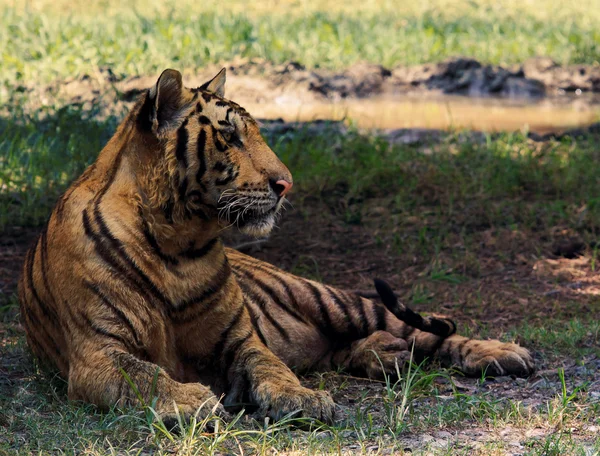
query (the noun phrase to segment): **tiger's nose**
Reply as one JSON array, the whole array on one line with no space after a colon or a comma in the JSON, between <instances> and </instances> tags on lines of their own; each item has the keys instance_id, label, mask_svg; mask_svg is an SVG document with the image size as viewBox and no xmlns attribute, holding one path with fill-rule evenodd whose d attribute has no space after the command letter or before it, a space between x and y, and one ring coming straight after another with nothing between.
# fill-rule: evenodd
<instances>
[{"instance_id":1,"label":"tiger's nose","mask_svg":"<svg viewBox=\"0 0 600 456\"><path fill-rule=\"evenodd\" d=\"M281 179L276 181L271 179L269 183L271 187L277 195L282 197L286 195L290 190L292 188L293 184L292 182L289 182L283 179Z\"/></svg>"}]
</instances>

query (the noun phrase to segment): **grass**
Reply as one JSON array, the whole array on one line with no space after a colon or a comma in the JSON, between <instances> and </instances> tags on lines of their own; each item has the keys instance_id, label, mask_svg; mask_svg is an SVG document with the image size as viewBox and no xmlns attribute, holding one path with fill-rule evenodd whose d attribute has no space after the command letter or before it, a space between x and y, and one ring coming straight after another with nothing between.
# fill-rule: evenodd
<instances>
[{"instance_id":1,"label":"grass","mask_svg":"<svg viewBox=\"0 0 600 456\"><path fill-rule=\"evenodd\" d=\"M360 224L365 215L357 202L369 198L393 197L389 204L392 213L403 216L413 215L416 208L427 210L429 223L419 229L411 243L426 250L436 249L429 233L434 233L439 242L450 235L447 218L455 218L457 224L467 228L476 225L508 227L514 230L539 223L545 226L564 225L574 229L592 232L600 228L600 199L597 192L598 178L594 167L600 158L598 146L593 138L536 144L520 134L507 133L488 137L487 142L462 141L459 135L451 135L430 154L423 154L418 146L390 145L384 139L356 134L335 134L314 135L301 133L269 138L272 148L294 172L296 183L307 193L327 194L333 191L347 203L344 218L349 223ZM93 119L94 113L67 106L53 114L0 119L0 188L4 189L0 197L0 225L40 225L62 191L96 156L114 130L118 120L113 117L100 121ZM461 276L444 270L442 264L430 273L440 281L461 282ZM406 239L400 237L398 246L405 244Z\"/></svg>"},{"instance_id":2,"label":"grass","mask_svg":"<svg viewBox=\"0 0 600 456\"><path fill-rule=\"evenodd\" d=\"M501 1L481 0L435 0L427 2L397 2L389 0L351 1L333 5L312 1L230 2L178 0L121 2L106 0L90 5L82 1L9 1L0 6L0 42L4 43L0 57L0 86L13 87L20 84L45 83L55 79L97 74L100 68L109 67L114 73L129 75L156 73L167 67L194 69L211 63L227 61L238 57L261 58L277 63L295 60L309 67L340 68L364 60L390 67L398 65L440 61L450 56L465 55L491 63L513 64L538 55L550 56L561 64L600 62L600 3L596 0L586 0L568 5L560 0Z\"/></svg>"},{"instance_id":3,"label":"grass","mask_svg":"<svg viewBox=\"0 0 600 456\"><path fill-rule=\"evenodd\" d=\"M362 391L351 404L345 403L346 417L334 426L314 425L312 429L301 431L285 419L277 424L254 421L241 415L226 423L215 417L182 423L178 433L173 433L152 419L151 409L99 412L91 406L65 401L65 382L35 369L31 363L23 363L24 345L20 339L0 349L4 360L19 358L19 374L12 376L9 389L2 384L0 399L0 455L27 454L89 454L93 455L124 454L128 455L147 454L211 455L224 453L265 455L277 450L286 453L315 454L347 452L364 454L381 449L400 452L410 446L410 435L437 434L444 436L447 454L472 454L455 438L456 432L476 426L491 433L481 454L492 454L508 442L518 442L528 454L582 454L583 449L600 448L598 439L581 440L580 434L588 425L599 425L600 400L586 392L590 382L577 385L559 369L557 381L549 386L548 399L530 404L518 399L499 396L494 390L494 381L476 380L469 383L452 371L411 366L406 370L398 370L398 381L387 378L381 385L338 375L328 375L323 381L315 377L313 381L334 392L337 400L344 401L344 391L352 385ZM410 451L421 454L428 448L424 446ZM522 437L526 432L538 436L534 439ZM499 431L504 431L503 437L493 438ZM5 361L1 367L6 368L10 364Z\"/></svg>"}]
</instances>

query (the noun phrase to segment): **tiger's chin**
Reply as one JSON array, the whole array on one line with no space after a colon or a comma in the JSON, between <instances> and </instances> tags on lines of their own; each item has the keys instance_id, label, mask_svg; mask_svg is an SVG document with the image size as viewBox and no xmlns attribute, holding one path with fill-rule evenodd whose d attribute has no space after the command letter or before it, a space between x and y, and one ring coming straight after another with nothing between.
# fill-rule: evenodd
<instances>
[{"instance_id":1,"label":"tiger's chin","mask_svg":"<svg viewBox=\"0 0 600 456\"><path fill-rule=\"evenodd\" d=\"M266 210L252 210L244 209L240 212L236 212L229 214L229 226L236 226L241 233L258 238L265 237L269 235L275 226L282 206L284 198L280 198L276 204Z\"/></svg>"},{"instance_id":2,"label":"tiger's chin","mask_svg":"<svg viewBox=\"0 0 600 456\"><path fill-rule=\"evenodd\" d=\"M258 220L249 221L238 229L244 234L252 236L256 238L260 238L268 236L271 232L275 225L276 219L275 214L270 214L265 217Z\"/></svg>"},{"instance_id":3,"label":"tiger's chin","mask_svg":"<svg viewBox=\"0 0 600 456\"><path fill-rule=\"evenodd\" d=\"M258 238L266 237L271 233L276 224L283 203L283 199L280 199L276 205L266 212L253 214L249 217L243 220L238 226L240 231L245 234Z\"/></svg>"}]
</instances>

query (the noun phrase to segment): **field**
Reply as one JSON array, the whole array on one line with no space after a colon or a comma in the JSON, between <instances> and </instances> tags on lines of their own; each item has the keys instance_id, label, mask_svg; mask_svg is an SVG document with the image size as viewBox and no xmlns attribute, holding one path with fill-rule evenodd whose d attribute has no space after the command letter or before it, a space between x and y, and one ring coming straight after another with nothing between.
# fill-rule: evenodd
<instances>
[{"instance_id":1,"label":"field","mask_svg":"<svg viewBox=\"0 0 600 456\"><path fill-rule=\"evenodd\" d=\"M335 123L278 128L277 123L264 122L264 137L295 175L292 205L267 243L245 247L250 253L301 275L342 287L371 292L373 276L389 279L404 302L420 312L443 312L457 319L461 334L519 342L533 351L539 371L528 380L508 377L468 379L439 365L415 366L401 372L399 380L367 381L340 372L310 375L302 380L308 386L330 390L339 406L337 423L300 429L285 422L273 424L245 415L209 428L205 422L186 424L182 433L175 435L154 422L151 409L100 412L89 406L67 401L65 381L39 371L27 352L14 289L25 253L62 191L93 159L112 134L132 100L115 97L109 83L103 90L111 94L82 104L45 88L88 79L105 81L108 68L115 77L154 76L165 67L181 68L190 77L207 65L253 58L276 65L295 60L308 68L341 70L362 60L390 67L440 61L460 54L493 64L512 65L536 56L549 56L560 64L600 65L600 1L584 0L568 6L560 0L539 1L439 0L426 2L352 1L322 5L315 1L246 2L132 1L126 7L115 1L7 1L0 6L0 258L0 455L24 454L470 454L600 455L600 176L600 136L595 132L535 142L523 131L486 134L452 130L409 142L392 141L385 135Z\"/></svg>"}]
</instances>

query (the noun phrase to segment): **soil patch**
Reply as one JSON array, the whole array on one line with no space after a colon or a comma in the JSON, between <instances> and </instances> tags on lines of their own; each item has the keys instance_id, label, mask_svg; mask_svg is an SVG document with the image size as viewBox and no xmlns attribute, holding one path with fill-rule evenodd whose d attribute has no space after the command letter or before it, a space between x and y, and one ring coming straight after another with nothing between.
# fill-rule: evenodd
<instances>
[{"instance_id":1,"label":"soil patch","mask_svg":"<svg viewBox=\"0 0 600 456\"><path fill-rule=\"evenodd\" d=\"M558 132L589 125L600 118L600 67L579 65L562 67L547 59L538 58L510 68L486 65L471 59L458 58L439 63L389 69L373 64L356 64L342 71L308 69L294 62L278 65L258 60L238 61L185 72L185 82L190 87L199 86L224 66L228 69L227 96L245 107L257 118L274 119L281 118L286 121L338 120L351 119L360 127L386 129L411 128L442 129L465 129L481 131L513 131L525 127L539 135ZM100 118L109 115L121 116L141 92L156 83L156 75L128 77L114 74L110 68L101 68L95 74L58 82L46 87L21 86L7 95L26 112L34 112L47 105L77 104L94 111Z\"/></svg>"}]
</instances>

